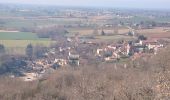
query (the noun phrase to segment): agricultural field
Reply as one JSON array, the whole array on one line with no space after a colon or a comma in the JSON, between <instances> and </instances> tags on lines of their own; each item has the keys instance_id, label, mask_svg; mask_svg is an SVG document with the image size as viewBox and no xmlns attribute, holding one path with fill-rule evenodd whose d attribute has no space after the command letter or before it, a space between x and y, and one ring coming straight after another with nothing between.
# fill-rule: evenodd
<instances>
[{"instance_id":1,"label":"agricultural field","mask_svg":"<svg viewBox=\"0 0 170 100\"><path fill-rule=\"evenodd\" d=\"M20 48L22 48L27 46L28 44L37 45L49 46L51 43L54 43L54 41L48 40L0 40L0 44L3 44L5 47L10 48L17 48L15 47Z\"/></svg>"},{"instance_id":2,"label":"agricultural field","mask_svg":"<svg viewBox=\"0 0 170 100\"><path fill-rule=\"evenodd\" d=\"M18 29L18 30L24 27L30 28L31 27L41 27L55 25L68 25L83 24L88 23L84 20L86 19L76 18L67 18L69 19L65 18L44 18L46 19L42 18L44 19L38 18L33 18L33 19L18 17L20 18L16 17L10 18L5 18L5 19L0 17L0 21L3 20L3 23L0 23L0 27L7 28Z\"/></svg>"},{"instance_id":3,"label":"agricultural field","mask_svg":"<svg viewBox=\"0 0 170 100\"><path fill-rule=\"evenodd\" d=\"M24 32L12 32L8 31L10 32L0 32L0 40L35 40L39 38L37 36L36 33Z\"/></svg>"},{"instance_id":4,"label":"agricultural field","mask_svg":"<svg viewBox=\"0 0 170 100\"><path fill-rule=\"evenodd\" d=\"M37 37L36 33L25 32L9 31L2 31L1 29L0 34L0 44L3 44L4 45L6 49L6 53L11 54L23 54L25 53L25 49L28 44L37 45L49 46L53 43L54 43L56 42L49 40L51 39L45 38L38 38L38 35Z\"/></svg>"},{"instance_id":5,"label":"agricultural field","mask_svg":"<svg viewBox=\"0 0 170 100\"><path fill-rule=\"evenodd\" d=\"M152 29L147 29L137 30L136 32L140 34L144 35L150 38L170 38L170 28L157 27Z\"/></svg>"},{"instance_id":6,"label":"agricultural field","mask_svg":"<svg viewBox=\"0 0 170 100\"><path fill-rule=\"evenodd\" d=\"M75 32L75 34L78 33L80 33L78 34L82 36L85 35L90 35L94 33L94 29L90 28L83 28L85 29L81 28L76 28L78 29L70 29L68 30L69 32L74 34ZM110 33L114 35L117 34L127 34L129 31L129 29L125 28L120 28L118 29L118 33L114 33L114 28L105 28L107 29L103 29L106 34L107 33ZM101 33L102 29L99 29L97 30L98 32L99 35Z\"/></svg>"},{"instance_id":7,"label":"agricultural field","mask_svg":"<svg viewBox=\"0 0 170 100\"><path fill-rule=\"evenodd\" d=\"M96 41L107 42L107 41L110 42L116 42L120 40L132 40L136 39L130 36L120 35L114 35L112 36L96 36L95 39L96 37Z\"/></svg>"},{"instance_id":8,"label":"agricultural field","mask_svg":"<svg viewBox=\"0 0 170 100\"><path fill-rule=\"evenodd\" d=\"M69 29L69 33L71 33L68 35L74 35L78 33L79 35L79 36L83 37L84 36L94 36L95 39L94 39L90 41L100 42L113 41L111 42L115 41L115 42L123 39L127 40L131 40L135 38L128 36L125 35L129 32L129 29L125 28L120 28L118 29L118 33L114 33L114 28L107 28L103 29L106 34L107 34L106 36L102 36L100 35L102 30L100 29L97 30L98 34L98 35L95 36L94 33L94 29L90 28L92 29L88 28L83 28L85 29L79 28L80 29L76 28L78 29Z\"/></svg>"},{"instance_id":9,"label":"agricultural field","mask_svg":"<svg viewBox=\"0 0 170 100\"><path fill-rule=\"evenodd\" d=\"M38 45L47 46L47 47L51 45L51 44L56 42L49 40L0 40L0 44L3 44L6 48L6 53L9 54L25 54L25 49L28 44L32 44L34 46Z\"/></svg>"}]
</instances>

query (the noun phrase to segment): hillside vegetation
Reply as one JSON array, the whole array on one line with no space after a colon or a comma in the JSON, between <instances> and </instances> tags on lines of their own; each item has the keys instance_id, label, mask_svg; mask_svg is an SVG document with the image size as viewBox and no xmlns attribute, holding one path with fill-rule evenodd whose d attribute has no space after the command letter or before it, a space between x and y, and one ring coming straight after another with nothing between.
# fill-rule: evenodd
<instances>
[{"instance_id":1,"label":"hillside vegetation","mask_svg":"<svg viewBox=\"0 0 170 100\"><path fill-rule=\"evenodd\" d=\"M1 77L0 80L0 99L3 100L168 100L170 97L170 68L170 64L168 61L170 58L167 54L170 54L169 48L164 50L160 51L160 53L150 59L144 58L139 59L133 62L129 62L127 68L123 68L120 64L115 68L114 64L94 64L83 66L81 66L78 68L65 67L58 70L51 75L44 76L44 78L37 81L29 82L23 82L17 79L13 79Z\"/></svg>"}]
</instances>

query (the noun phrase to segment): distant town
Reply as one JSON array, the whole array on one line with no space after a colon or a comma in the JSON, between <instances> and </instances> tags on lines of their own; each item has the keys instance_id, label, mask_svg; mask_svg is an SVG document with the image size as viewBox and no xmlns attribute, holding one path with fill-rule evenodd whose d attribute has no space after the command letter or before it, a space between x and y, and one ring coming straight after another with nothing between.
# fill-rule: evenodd
<instances>
[{"instance_id":1,"label":"distant town","mask_svg":"<svg viewBox=\"0 0 170 100\"><path fill-rule=\"evenodd\" d=\"M168 81L169 63L170 25L170 11L166 10L153 10L131 9L101 8L60 7L52 6L45 6L5 4L0 4L0 75L2 78L6 77L15 82L26 82L23 84L29 84L29 88L30 84L34 84L36 88L43 91L46 90L43 86L50 88L52 96L46 99L34 99L37 100L133 100L166 100L170 97ZM69 89L68 98L66 99L50 99L56 97L52 94L59 88L64 90L66 86L67 88L64 93ZM100 96L96 96L95 99L90 99L92 94L105 89L107 87L108 92L104 93L102 91ZM100 99L107 97L107 94L111 95L115 93L114 99ZM74 98L73 95L69 95L73 89L76 96L75 97L76 99L68 99L69 98ZM77 93L83 93L79 96L84 98L77 99ZM91 89L91 88L95 83L96 85ZM153 99L154 96L159 99ZM156 96L155 94L161 94ZM138 99L133 99L134 97ZM28 99L20 99L24 100Z\"/></svg>"},{"instance_id":2,"label":"distant town","mask_svg":"<svg viewBox=\"0 0 170 100\"><path fill-rule=\"evenodd\" d=\"M39 8L34 6L33 7L27 6L24 7L16 5L11 6L3 5L2 3L0 12L3 14L0 18L0 32L1 38L0 42L2 49L2 59L4 54L10 56L12 60L10 60L9 66L5 64L5 67L9 67L10 70L4 71L2 69L2 73L11 73L12 77L21 76L25 81L29 81L40 78L45 74L62 67L70 66L75 67L82 67L80 66L96 62L100 63L103 62L108 63L112 63L115 67L117 63L122 63L126 69L127 64L122 62L122 60L130 60L135 62L135 59L138 59L144 56L149 56L156 55L160 50L168 45L169 41L168 33L170 30L170 25L167 21L170 15L170 13L165 11L158 14L156 14L160 11L145 11L141 10L137 11L133 10L102 9L71 8L43 7L43 6ZM14 69L14 72L10 69ZM161 18L158 20L156 19ZM10 35L15 34L12 36Z\"/></svg>"}]
</instances>

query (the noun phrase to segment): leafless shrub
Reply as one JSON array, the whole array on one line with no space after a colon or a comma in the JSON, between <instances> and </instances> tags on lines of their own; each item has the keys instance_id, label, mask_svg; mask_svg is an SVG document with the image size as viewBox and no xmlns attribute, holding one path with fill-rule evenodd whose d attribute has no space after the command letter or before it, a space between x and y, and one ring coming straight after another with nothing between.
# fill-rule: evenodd
<instances>
[{"instance_id":1,"label":"leafless shrub","mask_svg":"<svg viewBox=\"0 0 170 100\"><path fill-rule=\"evenodd\" d=\"M0 78L0 100L156 100L165 99L169 97L168 92L169 86L170 88L169 82L170 76L168 67L170 63L166 63L166 67L162 67L166 69L166 71L157 70L156 74L153 68L162 68L161 64L159 67L158 63L155 67L155 64L160 62L154 59L157 58L163 62L167 61L168 56L159 58L160 57L159 53L156 57L150 58L150 60L139 60L139 65L137 68L131 67L128 65L129 67L126 69L119 65L115 68L114 64L106 64L91 66L84 65L74 69L70 67L59 69L55 72L49 76L48 76L46 80L42 80L30 82L23 82L17 79L12 79L4 77ZM165 53L169 53L166 50ZM144 65L141 64L144 63Z\"/></svg>"}]
</instances>

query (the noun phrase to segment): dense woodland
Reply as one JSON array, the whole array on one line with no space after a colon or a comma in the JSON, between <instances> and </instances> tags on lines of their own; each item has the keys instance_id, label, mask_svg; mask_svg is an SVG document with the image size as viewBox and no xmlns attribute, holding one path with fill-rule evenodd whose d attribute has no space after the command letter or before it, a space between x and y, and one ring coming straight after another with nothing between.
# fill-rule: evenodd
<instances>
[{"instance_id":1,"label":"dense woodland","mask_svg":"<svg viewBox=\"0 0 170 100\"><path fill-rule=\"evenodd\" d=\"M146 58L140 58L133 62L129 62L126 69L119 65L115 67L114 64L104 63L106 64L94 64L81 66L77 68L65 67L57 70L53 74L45 76L44 78L36 81L28 82L24 82L15 78L14 79L1 76L0 81L0 99L3 100L168 100L170 97L170 84L170 80L169 82L170 76L170 65L169 61L170 57L168 56L170 53L169 47L165 49L159 52L159 54L154 56L150 59Z\"/></svg>"}]
</instances>

